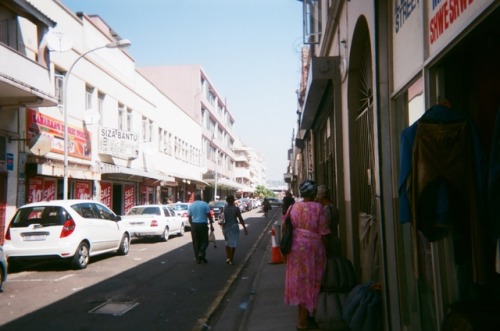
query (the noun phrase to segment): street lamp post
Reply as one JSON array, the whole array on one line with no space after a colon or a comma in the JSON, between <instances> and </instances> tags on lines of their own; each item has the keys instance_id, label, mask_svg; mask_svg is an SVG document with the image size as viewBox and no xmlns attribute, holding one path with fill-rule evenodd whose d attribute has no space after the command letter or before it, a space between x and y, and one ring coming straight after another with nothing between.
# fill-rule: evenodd
<instances>
[{"instance_id":1,"label":"street lamp post","mask_svg":"<svg viewBox=\"0 0 500 331\"><path fill-rule=\"evenodd\" d=\"M219 158L222 153L217 147L216 151L215 164L214 184L215 187L214 192L214 201L218 200L217 199L218 180L218 162Z\"/></svg>"},{"instance_id":2,"label":"street lamp post","mask_svg":"<svg viewBox=\"0 0 500 331\"><path fill-rule=\"evenodd\" d=\"M64 124L64 160L63 187L63 199L67 201L68 195L68 118L67 93L68 80L73 69L77 62L88 54L95 51L105 48L122 48L127 47L131 45L130 41L126 39L122 39L90 50L84 53L77 58L72 64L69 69L66 73L64 77L63 88L63 102Z\"/></svg>"},{"instance_id":3,"label":"street lamp post","mask_svg":"<svg viewBox=\"0 0 500 331\"><path fill-rule=\"evenodd\" d=\"M218 149L216 152L215 173L214 178L214 187L215 185L214 192L214 201L217 201L217 195L218 177Z\"/></svg>"}]
</instances>

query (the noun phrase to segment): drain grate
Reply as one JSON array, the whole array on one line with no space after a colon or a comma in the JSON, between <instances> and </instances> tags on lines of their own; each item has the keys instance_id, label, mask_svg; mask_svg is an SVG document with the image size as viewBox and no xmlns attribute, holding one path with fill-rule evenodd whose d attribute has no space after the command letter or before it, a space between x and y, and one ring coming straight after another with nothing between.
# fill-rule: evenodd
<instances>
[{"instance_id":1,"label":"drain grate","mask_svg":"<svg viewBox=\"0 0 500 331\"><path fill-rule=\"evenodd\" d=\"M120 316L132 309L140 303L134 302L115 302L109 301L104 303L89 311L89 313L103 314L107 314L115 316Z\"/></svg>"}]
</instances>

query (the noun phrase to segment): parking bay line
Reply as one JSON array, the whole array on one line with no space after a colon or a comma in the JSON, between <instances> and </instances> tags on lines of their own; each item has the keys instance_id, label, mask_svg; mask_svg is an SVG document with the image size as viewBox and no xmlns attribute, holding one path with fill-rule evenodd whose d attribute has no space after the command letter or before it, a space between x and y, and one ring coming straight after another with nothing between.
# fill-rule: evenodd
<instances>
[{"instance_id":1,"label":"parking bay line","mask_svg":"<svg viewBox=\"0 0 500 331\"><path fill-rule=\"evenodd\" d=\"M30 279L18 279L14 278L14 279L9 278L8 282L40 282L49 281L58 282L74 276L76 274L70 274L58 278L52 279L42 279L38 278Z\"/></svg>"}]
</instances>

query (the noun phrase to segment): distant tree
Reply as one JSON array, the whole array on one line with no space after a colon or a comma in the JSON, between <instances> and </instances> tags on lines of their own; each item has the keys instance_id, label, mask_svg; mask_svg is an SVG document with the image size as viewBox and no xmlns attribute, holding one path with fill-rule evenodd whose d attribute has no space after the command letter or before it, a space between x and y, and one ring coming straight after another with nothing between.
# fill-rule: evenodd
<instances>
[{"instance_id":1,"label":"distant tree","mask_svg":"<svg viewBox=\"0 0 500 331\"><path fill-rule=\"evenodd\" d=\"M275 193L271 190L262 185L258 185L256 188L254 195L254 196L258 198L271 197L275 197Z\"/></svg>"}]
</instances>

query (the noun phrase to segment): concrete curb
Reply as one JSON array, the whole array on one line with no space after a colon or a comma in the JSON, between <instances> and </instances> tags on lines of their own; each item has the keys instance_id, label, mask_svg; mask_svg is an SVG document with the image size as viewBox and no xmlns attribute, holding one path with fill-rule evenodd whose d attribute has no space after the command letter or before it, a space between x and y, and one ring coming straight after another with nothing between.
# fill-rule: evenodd
<instances>
[{"instance_id":1,"label":"concrete curb","mask_svg":"<svg viewBox=\"0 0 500 331\"><path fill-rule=\"evenodd\" d=\"M261 273L259 272L254 279L251 286L251 292L248 298L247 305L247 309L244 311L240 326L239 325L238 331L244 331L246 330L248 325L247 322L251 316L253 311L253 307L252 303L256 293L256 289L257 285L260 280ZM267 257L264 253L264 256L260 262L258 269L259 271L262 270L263 266L266 262L267 261ZM270 227L272 227L273 223L272 221L267 227L265 233L267 233L268 232Z\"/></svg>"}]
</instances>

